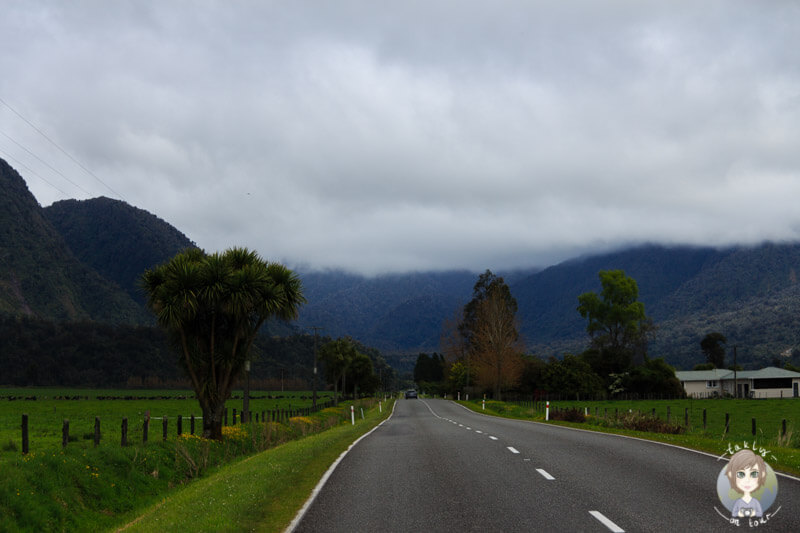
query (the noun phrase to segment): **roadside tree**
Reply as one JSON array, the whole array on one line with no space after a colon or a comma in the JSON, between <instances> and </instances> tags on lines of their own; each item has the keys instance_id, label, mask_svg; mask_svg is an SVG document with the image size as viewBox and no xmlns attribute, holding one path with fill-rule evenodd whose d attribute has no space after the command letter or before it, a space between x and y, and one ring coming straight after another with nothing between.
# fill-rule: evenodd
<instances>
[{"instance_id":1,"label":"roadside tree","mask_svg":"<svg viewBox=\"0 0 800 533\"><path fill-rule=\"evenodd\" d=\"M338 404L338 388L340 381L342 384L342 394L345 394L346 388L346 378L352 364L360 354L352 341L348 338L339 338L323 345L319 351L319 357L326 367L326 373L328 381L334 385L334 403Z\"/></svg>"},{"instance_id":2,"label":"roadside tree","mask_svg":"<svg viewBox=\"0 0 800 533\"><path fill-rule=\"evenodd\" d=\"M259 329L268 318L290 319L296 317L298 309L305 301L300 280L292 271L280 264L266 262L255 253L245 248L232 248L222 253L207 254L197 248L179 253L169 261L143 274L142 284L147 296L147 305L179 350L180 362L190 379L203 414L203 437L221 440L224 405L237 379L241 374Z\"/></svg>"},{"instance_id":3,"label":"roadside tree","mask_svg":"<svg viewBox=\"0 0 800 533\"><path fill-rule=\"evenodd\" d=\"M492 390L495 399L500 400L503 391L516 387L520 381L524 367L524 362L522 356L524 348L518 332L515 314L517 301L510 297L507 286L503 283L504 290L498 286L489 290L488 294L477 305L471 332L471 352L474 363L477 381L481 385Z\"/></svg>"},{"instance_id":4,"label":"roadside tree","mask_svg":"<svg viewBox=\"0 0 800 533\"><path fill-rule=\"evenodd\" d=\"M589 292L582 294L578 297L579 304L577 309L583 318L588 320L587 331L590 337L590 345L584 356L593 368L601 377L606 378L609 374L625 372L635 362L641 365L646 360L648 337L654 330L652 322L645 314L644 304L638 300L638 287L636 281L621 270L599 271L602 289L600 294Z\"/></svg>"}]
</instances>

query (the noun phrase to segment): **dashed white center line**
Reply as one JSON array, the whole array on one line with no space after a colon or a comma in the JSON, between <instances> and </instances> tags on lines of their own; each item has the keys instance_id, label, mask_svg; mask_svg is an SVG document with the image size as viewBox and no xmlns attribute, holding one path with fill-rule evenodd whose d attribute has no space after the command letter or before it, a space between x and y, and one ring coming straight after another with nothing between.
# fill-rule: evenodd
<instances>
[{"instance_id":1,"label":"dashed white center line","mask_svg":"<svg viewBox=\"0 0 800 533\"><path fill-rule=\"evenodd\" d=\"M520 452L513 447L509 446L510 447L507 447L508 450L515 454L519 454Z\"/></svg>"},{"instance_id":2,"label":"dashed white center line","mask_svg":"<svg viewBox=\"0 0 800 533\"><path fill-rule=\"evenodd\" d=\"M466 427L467 430L471 430L473 428L469 427Z\"/></svg>"},{"instance_id":3,"label":"dashed white center line","mask_svg":"<svg viewBox=\"0 0 800 533\"><path fill-rule=\"evenodd\" d=\"M554 480L555 478L549 474L549 473L542 469L538 468L536 469L545 479L550 480Z\"/></svg>"},{"instance_id":4,"label":"dashed white center line","mask_svg":"<svg viewBox=\"0 0 800 533\"><path fill-rule=\"evenodd\" d=\"M611 531L615 533L624 533L624 530L617 525L598 511L589 511L590 514L604 525Z\"/></svg>"},{"instance_id":5,"label":"dashed white center line","mask_svg":"<svg viewBox=\"0 0 800 533\"><path fill-rule=\"evenodd\" d=\"M481 434L482 434L484 433L480 430L476 430L476 433Z\"/></svg>"},{"instance_id":6,"label":"dashed white center line","mask_svg":"<svg viewBox=\"0 0 800 533\"><path fill-rule=\"evenodd\" d=\"M496 440L494 441L498 440L498 438L494 436L490 436L488 437L492 440Z\"/></svg>"}]
</instances>

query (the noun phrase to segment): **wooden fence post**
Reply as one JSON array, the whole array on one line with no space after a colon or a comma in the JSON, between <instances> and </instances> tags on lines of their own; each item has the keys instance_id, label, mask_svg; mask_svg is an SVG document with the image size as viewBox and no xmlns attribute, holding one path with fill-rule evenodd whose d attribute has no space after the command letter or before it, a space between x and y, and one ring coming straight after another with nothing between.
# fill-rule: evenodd
<instances>
[{"instance_id":1,"label":"wooden fence post","mask_svg":"<svg viewBox=\"0 0 800 533\"><path fill-rule=\"evenodd\" d=\"M29 452L29 441L28 418L28 414L22 414L22 419L21 423L22 427L22 451L23 455L27 455Z\"/></svg>"},{"instance_id":2,"label":"wooden fence post","mask_svg":"<svg viewBox=\"0 0 800 533\"><path fill-rule=\"evenodd\" d=\"M195 434L195 418L193 414L192 414L190 418L190 434L193 435Z\"/></svg>"},{"instance_id":3,"label":"wooden fence post","mask_svg":"<svg viewBox=\"0 0 800 533\"><path fill-rule=\"evenodd\" d=\"M177 435L180 436L181 436L182 432L182 415L178 415L177 422Z\"/></svg>"},{"instance_id":4,"label":"wooden fence post","mask_svg":"<svg viewBox=\"0 0 800 533\"><path fill-rule=\"evenodd\" d=\"M64 419L62 427L62 448L66 448L67 444L69 440L69 421L70 420Z\"/></svg>"},{"instance_id":5,"label":"wooden fence post","mask_svg":"<svg viewBox=\"0 0 800 533\"><path fill-rule=\"evenodd\" d=\"M685 426L687 429L689 426L689 408L685 408L685 414L684 418Z\"/></svg>"},{"instance_id":6,"label":"wooden fence post","mask_svg":"<svg viewBox=\"0 0 800 533\"><path fill-rule=\"evenodd\" d=\"M149 418L147 415L144 419L143 424L143 443L147 443L148 439L149 425Z\"/></svg>"},{"instance_id":7,"label":"wooden fence post","mask_svg":"<svg viewBox=\"0 0 800 533\"><path fill-rule=\"evenodd\" d=\"M707 428L707 412L705 408L703 410L703 430L705 431Z\"/></svg>"},{"instance_id":8,"label":"wooden fence post","mask_svg":"<svg viewBox=\"0 0 800 533\"><path fill-rule=\"evenodd\" d=\"M163 441L167 441L168 423L168 419L166 415L164 415L162 419L163 431Z\"/></svg>"},{"instance_id":9,"label":"wooden fence post","mask_svg":"<svg viewBox=\"0 0 800 533\"><path fill-rule=\"evenodd\" d=\"M725 413L725 421L724 434L727 434L729 430L729 427L730 417L729 413Z\"/></svg>"},{"instance_id":10,"label":"wooden fence post","mask_svg":"<svg viewBox=\"0 0 800 533\"><path fill-rule=\"evenodd\" d=\"M123 447L127 446L128 421L127 417L122 418L121 437L121 446Z\"/></svg>"},{"instance_id":11,"label":"wooden fence post","mask_svg":"<svg viewBox=\"0 0 800 533\"><path fill-rule=\"evenodd\" d=\"M99 417L95 417L94 432L94 445L96 448L99 444L101 436L100 433L100 419Z\"/></svg>"}]
</instances>

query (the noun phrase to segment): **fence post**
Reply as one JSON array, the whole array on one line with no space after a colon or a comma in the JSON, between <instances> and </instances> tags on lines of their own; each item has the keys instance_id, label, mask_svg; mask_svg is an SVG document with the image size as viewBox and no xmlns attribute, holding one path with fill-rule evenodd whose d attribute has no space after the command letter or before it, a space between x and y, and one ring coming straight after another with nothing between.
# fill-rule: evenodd
<instances>
[{"instance_id":1,"label":"fence post","mask_svg":"<svg viewBox=\"0 0 800 533\"><path fill-rule=\"evenodd\" d=\"M143 428L143 443L147 443L148 439L149 425L149 416L144 417Z\"/></svg>"},{"instance_id":2,"label":"fence post","mask_svg":"<svg viewBox=\"0 0 800 533\"><path fill-rule=\"evenodd\" d=\"M22 414L21 426L22 432L22 451L23 455L27 455L29 452L29 442L28 419L28 414Z\"/></svg>"},{"instance_id":3,"label":"fence post","mask_svg":"<svg viewBox=\"0 0 800 533\"><path fill-rule=\"evenodd\" d=\"M180 436L181 436L182 432L182 415L178 415L177 422L177 435Z\"/></svg>"},{"instance_id":4,"label":"fence post","mask_svg":"<svg viewBox=\"0 0 800 533\"><path fill-rule=\"evenodd\" d=\"M705 431L707 428L707 413L705 407L703 410L703 430Z\"/></svg>"},{"instance_id":5,"label":"fence post","mask_svg":"<svg viewBox=\"0 0 800 533\"><path fill-rule=\"evenodd\" d=\"M730 417L729 413L725 413L725 423L724 434L727 434L729 430L729 425Z\"/></svg>"},{"instance_id":6,"label":"fence post","mask_svg":"<svg viewBox=\"0 0 800 533\"><path fill-rule=\"evenodd\" d=\"M195 418L193 414L192 414L190 418L190 429L191 435L194 435L195 433Z\"/></svg>"},{"instance_id":7,"label":"fence post","mask_svg":"<svg viewBox=\"0 0 800 533\"><path fill-rule=\"evenodd\" d=\"M94 445L96 448L99 444L100 438L101 437L100 432L100 419L99 417L95 417L94 432Z\"/></svg>"},{"instance_id":8,"label":"fence post","mask_svg":"<svg viewBox=\"0 0 800 533\"><path fill-rule=\"evenodd\" d=\"M786 433L786 419L783 419L782 422L782 427L781 436L784 437L785 437Z\"/></svg>"},{"instance_id":9,"label":"fence post","mask_svg":"<svg viewBox=\"0 0 800 533\"><path fill-rule=\"evenodd\" d=\"M162 420L163 430L163 441L167 441L168 424L168 420L167 415L164 415Z\"/></svg>"},{"instance_id":10,"label":"fence post","mask_svg":"<svg viewBox=\"0 0 800 533\"><path fill-rule=\"evenodd\" d=\"M656 408L653 408L652 411L652 417L655 418L656 418Z\"/></svg>"},{"instance_id":11,"label":"fence post","mask_svg":"<svg viewBox=\"0 0 800 533\"><path fill-rule=\"evenodd\" d=\"M237 409L235 408L233 408L232 413L232 425L236 426L235 425L237 424Z\"/></svg>"},{"instance_id":12,"label":"fence post","mask_svg":"<svg viewBox=\"0 0 800 533\"><path fill-rule=\"evenodd\" d=\"M689 408L685 408L685 414L684 418L685 426L687 429L689 426Z\"/></svg>"},{"instance_id":13,"label":"fence post","mask_svg":"<svg viewBox=\"0 0 800 533\"><path fill-rule=\"evenodd\" d=\"M122 418L121 437L121 446L123 447L127 446L128 421L127 417Z\"/></svg>"},{"instance_id":14,"label":"fence post","mask_svg":"<svg viewBox=\"0 0 800 533\"><path fill-rule=\"evenodd\" d=\"M66 448L69 438L69 421L70 420L64 419L62 427L62 448Z\"/></svg>"}]
</instances>

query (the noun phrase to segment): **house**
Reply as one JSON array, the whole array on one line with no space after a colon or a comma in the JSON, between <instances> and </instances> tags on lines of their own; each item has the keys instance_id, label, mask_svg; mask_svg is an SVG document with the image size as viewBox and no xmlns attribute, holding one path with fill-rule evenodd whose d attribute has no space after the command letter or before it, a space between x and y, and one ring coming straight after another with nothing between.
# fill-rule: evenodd
<instances>
[{"instance_id":1,"label":"house","mask_svg":"<svg viewBox=\"0 0 800 533\"><path fill-rule=\"evenodd\" d=\"M687 396L698 398L725 396L733 396L738 385L738 398L779 398L800 397L800 373L774 367L768 367L760 370L735 372L727 369L721 369L694 371L676 371L675 375L682 384Z\"/></svg>"}]
</instances>

